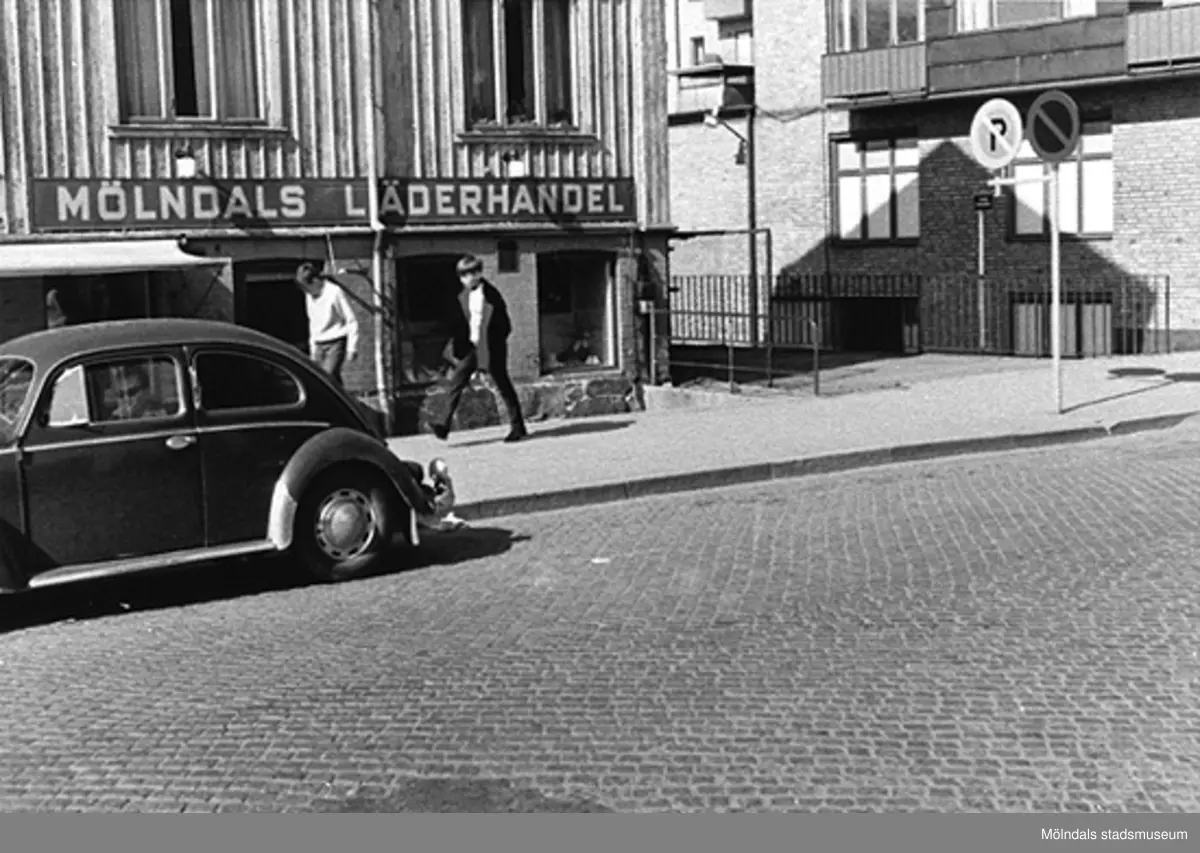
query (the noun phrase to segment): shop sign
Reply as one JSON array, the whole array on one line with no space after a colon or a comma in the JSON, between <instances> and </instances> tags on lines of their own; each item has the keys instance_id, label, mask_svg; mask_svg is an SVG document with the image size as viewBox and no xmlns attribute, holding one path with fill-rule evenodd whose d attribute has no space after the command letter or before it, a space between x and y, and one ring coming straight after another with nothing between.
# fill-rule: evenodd
<instances>
[{"instance_id":1,"label":"shop sign","mask_svg":"<svg viewBox=\"0 0 1200 853\"><path fill-rule=\"evenodd\" d=\"M80 231L137 229L272 228L364 225L369 222L367 182L356 180L108 180L41 179L33 181L32 216L34 231ZM544 223L565 227L592 222L636 221L636 201L632 179L421 180L385 179L380 181L379 202L380 219L390 227L514 223Z\"/></svg>"}]
</instances>

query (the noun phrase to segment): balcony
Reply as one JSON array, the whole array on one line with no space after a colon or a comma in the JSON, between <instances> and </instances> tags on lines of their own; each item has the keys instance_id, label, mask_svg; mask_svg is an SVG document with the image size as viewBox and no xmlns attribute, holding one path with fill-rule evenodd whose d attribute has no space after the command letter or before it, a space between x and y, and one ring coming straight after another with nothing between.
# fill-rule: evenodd
<instances>
[{"instance_id":1,"label":"balcony","mask_svg":"<svg viewBox=\"0 0 1200 853\"><path fill-rule=\"evenodd\" d=\"M926 46L922 42L874 49L827 54L822 57L822 93L825 100L847 100L880 97L899 99L919 97L926 91Z\"/></svg>"},{"instance_id":2,"label":"balcony","mask_svg":"<svg viewBox=\"0 0 1200 853\"><path fill-rule=\"evenodd\" d=\"M1078 18L1022 27L971 31L929 40L927 55L928 90L930 95L959 93L1040 84L1046 85L1126 74L1126 16L1106 15L1100 17Z\"/></svg>"},{"instance_id":3,"label":"balcony","mask_svg":"<svg viewBox=\"0 0 1200 853\"><path fill-rule=\"evenodd\" d=\"M1154 11L1136 12L1128 15L1127 63L1131 71L1152 70L1196 63L1200 63L1200 5L1184 5Z\"/></svg>"},{"instance_id":4,"label":"balcony","mask_svg":"<svg viewBox=\"0 0 1200 853\"><path fill-rule=\"evenodd\" d=\"M748 18L752 16L752 0L704 0L705 17L709 20L722 21Z\"/></svg>"}]
</instances>

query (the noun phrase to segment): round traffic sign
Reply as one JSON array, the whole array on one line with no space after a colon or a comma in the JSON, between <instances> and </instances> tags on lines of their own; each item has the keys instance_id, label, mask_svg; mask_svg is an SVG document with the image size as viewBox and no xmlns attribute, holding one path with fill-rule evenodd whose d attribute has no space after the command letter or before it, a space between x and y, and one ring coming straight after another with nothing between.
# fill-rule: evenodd
<instances>
[{"instance_id":1,"label":"round traffic sign","mask_svg":"<svg viewBox=\"0 0 1200 853\"><path fill-rule=\"evenodd\" d=\"M973 156L978 163L987 169L995 171L1003 168L1013 161L1017 155L1023 134L1023 124L1020 113L1010 101L999 97L988 101L979 108L972 121L969 140Z\"/></svg>"},{"instance_id":2,"label":"round traffic sign","mask_svg":"<svg viewBox=\"0 0 1200 853\"><path fill-rule=\"evenodd\" d=\"M1078 106L1071 96L1060 90L1051 90L1040 95L1029 109L1026 134L1032 148L1043 159L1054 162L1062 161L1073 155L1080 141L1081 123Z\"/></svg>"}]
</instances>

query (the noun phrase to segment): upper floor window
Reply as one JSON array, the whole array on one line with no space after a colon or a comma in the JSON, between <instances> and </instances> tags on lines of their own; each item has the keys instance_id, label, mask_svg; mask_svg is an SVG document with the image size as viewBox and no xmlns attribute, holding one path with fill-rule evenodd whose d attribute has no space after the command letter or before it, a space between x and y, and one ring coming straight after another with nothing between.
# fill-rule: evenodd
<instances>
[{"instance_id":1,"label":"upper floor window","mask_svg":"<svg viewBox=\"0 0 1200 853\"><path fill-rule=\"evenodd\" d=\"M835 217L838 240L882 242L916 239L919 235L919 150L916 138L895 140L841 141L834 144L836 190L834 194Z\"/></svg>"},{"instance_id":2,"label":"upper floor window","mask_svg":"<svg viewBox=\"0 0 1200 853\"><path fill-rule=\"evenodd\" d=\"M176 119L241 120L261 118L258 51L256 43L258 0L114 0L120 111L123 119L171 120Z\"/></svg>"},{"instance_id":3,"label":"upper floor window","mask_svg":"<svg viewBox=\"0 0 1200 853\"><path fill-rule=\"evenodd\" d=\"M957 0L957 31L964 32L1056 21L1074 18L1125 14L1129 11L1138 11L1161 7L1163 0Z\"/></svg>"},{"instance_id":4,"label":"upper floor window","mask_svg":"<svg viewBox=\"0 0 1200 853\"><path fill-rule=\"evenodd\" d=\"M924 36L923 0L829 0L831 52L842 52L886 47L892 45L922 41ZM963 0L963 2L979 2L979 0Z\"/></svg>"},{"instance_id":5,"label":"upper floor window","mask_svg":"<svg viewBox=\"0 0 1200 853\"><path fill-rule=\"evenodd\" d=\"M468 128L492 124L509 125L572 125L574 120L572 52L572 21L573 0L463 0L464 72Z\"/></svg>"},{"instance_id":6,"label":"upper floor window","mask_svg":"<svg viewBox=\"0 0 1200 853\"><path fill-rule=\"evenodd\" d=\"M1080 144L1074 156L1059 164L1059 226L1061 233L1085 237L1109 236L1113 233L1114 202L1113 144L1111 126L1108 122L1085 123ZM1013 201L1012 233L1017 236L1049 236L1049 184L1035 180L1044 174L1044 166L1028 142L1023 142L1012 168L1014 177L1027 182L1014 185Z\"/></svg>"},{"instance_id":7,"label":"upper floor window","mask_svg":"<svg viewBox=\"0 0 1200 853\"><path fill-rule=\"evenodd\" d=\"M693 37L691 40L691 66L700 66L705 64L706 54L705 41L704 37Z\"/></svg>"}]
</instances>

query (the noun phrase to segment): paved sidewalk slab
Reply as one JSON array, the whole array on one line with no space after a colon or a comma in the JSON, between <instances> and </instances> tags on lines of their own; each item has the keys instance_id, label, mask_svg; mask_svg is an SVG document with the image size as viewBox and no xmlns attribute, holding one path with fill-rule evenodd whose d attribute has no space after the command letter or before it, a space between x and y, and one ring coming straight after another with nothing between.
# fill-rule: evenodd
<instances>
[{"instance_id":1,"label":"paved sidewalk slab","mask_svg":"<svg viewBox=\"0 0 1200 853\"><path fill-rule=\"evenodd\" d=\"M477 518L566 507L688 489L697 489L974 452L997 451L1092 439L1175 425L1200 410L1200 364L1200 353L1067 362L1063 366L1065 412L1055 413L1049 361L1043 371L1008 371L932 380L908 387L828 398L788 394L740 396L737 405L532 423L530 440L510 446L501 442L506 429L497 427L453 434L447 443L427 435L391 439L395 452L425 462L435 455L447 459L455 476L462 517Z\"/></svg>"}]
</instances>

